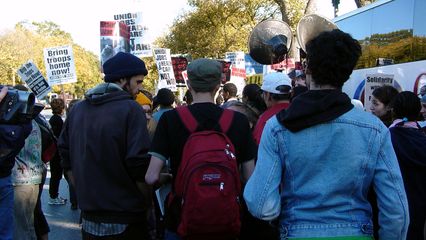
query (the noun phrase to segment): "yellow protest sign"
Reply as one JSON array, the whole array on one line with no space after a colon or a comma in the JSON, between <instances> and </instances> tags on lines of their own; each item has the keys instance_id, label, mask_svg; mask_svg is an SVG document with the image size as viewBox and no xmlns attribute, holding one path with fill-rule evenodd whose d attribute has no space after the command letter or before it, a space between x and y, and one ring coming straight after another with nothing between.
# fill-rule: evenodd
<instances>
[{"instance_id":1,"label":"yellow protest sign","mask_svg":"<svg viewBox=\"0 0 426 240\"><path fill-rule=\"evenodd\" d=\"M256 84L260 86L263 82L263 74L253 74L255 75L246 76L246 84Z\"/></svg>"}]
</instances>

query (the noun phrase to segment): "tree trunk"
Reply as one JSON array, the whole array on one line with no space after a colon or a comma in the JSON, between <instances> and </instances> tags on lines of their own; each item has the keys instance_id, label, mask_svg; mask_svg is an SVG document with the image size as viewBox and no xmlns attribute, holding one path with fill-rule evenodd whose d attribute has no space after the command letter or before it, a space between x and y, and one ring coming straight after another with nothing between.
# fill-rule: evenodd
<instances>
[{"instance_id":1,"label":"tree trunk","mask_svg":"<svg viewBox=\"0 0 426 240\"><path fill-rule=\"evenodd\" d=\"M285 23L289 24L289 17L288 19L286 8L287 8L285 0L274 0L274 1L279 7L280 11L282 15L282 21L287 22Z\"/></svg>"},{"instance_id":2,"label":"tree trunk","mask_svg":"<svg viewBox=\"0 0 426 240\"><path fill-rule=\"evenodd\" d=\"M361 2L361 0L354 0L356 4L357 8L359 8L363 6Z\"/></svg>"},{"instance_id":3,"label":"tree trunk","mask_svg":"<svg viewBox=\"0 0 426 240\"><path fill-rule=\"evenodd\" d=\"M306 6L304 13L304 15L311 14L317 12L317 0L308 0Z\"/></svg>"}]
</instances>

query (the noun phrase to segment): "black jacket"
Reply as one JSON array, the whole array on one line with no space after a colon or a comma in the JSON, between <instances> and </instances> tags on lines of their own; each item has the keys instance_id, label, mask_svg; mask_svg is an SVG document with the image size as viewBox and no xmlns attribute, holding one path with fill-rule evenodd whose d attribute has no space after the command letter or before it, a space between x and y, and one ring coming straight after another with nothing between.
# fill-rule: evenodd
<instances>
[{"instance_id":1,"label":"black jacket","mask_svg":"<svg viewBox=\"0 0 426 240\"><path fill-rule=\"evenodd\" d=\"M143 181L146 169L149 164L149 159L147 154L150 144L146 124L146 120L144 112L140 105L133 100L129 94L113 83L104 83L88 91L85 99L74 106L64 124L64 128L59 138L58 145L62 158L62 165L65 170L71 170L74 178L77 197L85 219L98 222L123 223L134 222L141 218L141 214L149 204L137 187L135 181Z\"/></svg>"},{"instance_id":2,"label":"black jacket","mask_svg":"<svg viewBox=\"0 0 426 240\"><path fill-rule=\"evenodd\" d=\"M15 157L19 152L24 145L25 144L25 140L32 131L32 125L30 120L28 123L15 125L11 124L0 124L0 178L6 177L10 175L15 162Z\"/></svg>"},{"instance_id":3,"label":"black jacket","mask_svg":"<svg viewBox=\"0 0 426 240\"><path fill-rule=\"evenodd\" d=\"M400 166L409 205L410 223L408 231L407 239L423 239L423 228L426 218L426 136L420 129L400 127L392 127L390 130L393 146Z\"/></svg>"}]
</instances>

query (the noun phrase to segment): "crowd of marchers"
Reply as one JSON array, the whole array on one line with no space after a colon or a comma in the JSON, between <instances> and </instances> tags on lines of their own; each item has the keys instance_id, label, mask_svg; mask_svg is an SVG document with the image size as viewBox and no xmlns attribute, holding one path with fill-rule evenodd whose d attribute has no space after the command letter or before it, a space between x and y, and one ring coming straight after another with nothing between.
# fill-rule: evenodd
<instances>
[{"instance_id":1,"label":"crowd of marchers","mask_svg":"<svg viewBox=\"0 0 426 240\"><path fill-rule=\"evenodd\" d=\"M118 53L103 64L104 82L86 92L84 99L75 101L67 109L66 119L62 120L66 106L60 98L52 102L53 117L48 121L40 115L28 123L16 124L0 124L1 137L0 186L0 239L48 239L49 227L41 207L40 199L49 163L51 175L49 193L49 204L66 205L68 200L58 195L59 182L64 174L69 185L71 209L81 211L81 230L83 239L260 239L407 240L426 240L426 85L421 90L419 96L409 91L400 92L392 86L382 86L373 91L371 108L366 110L361 102L350 98L341 89L349 78L361 54L361 45L348 34L336 29L319 35L306 44L306 61L302 70L294 70L288 74L278 71L265 75L261 85L247 84L239 96L237 86L230 82L222 85L222 64L216 60L200 58L187 65L188 89L181 102L170 89L159 89L154 97L141 86L148 72L144 61L128 53ZM0 94L2 100L6 94L5 87ZM14 86L25 91L24 86Z\"/></svg>"}]
</instances>

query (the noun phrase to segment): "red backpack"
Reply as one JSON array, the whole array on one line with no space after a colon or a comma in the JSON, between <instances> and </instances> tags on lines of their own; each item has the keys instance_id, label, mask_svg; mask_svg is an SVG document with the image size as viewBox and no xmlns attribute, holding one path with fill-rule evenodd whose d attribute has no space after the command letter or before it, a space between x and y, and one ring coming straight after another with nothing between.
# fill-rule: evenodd
<instances>
[{"instance_id":1,"label":"red backpack","mask_svg":"<svg viewBox=\"0 0 426 240\"><path fill-rule=\"evenodd\" d=\"M184 124L190 133L183 150L182 158L175 181L174 190L175 195L181 198L181 208L180 223L178 227L178 234L186 239L223 239L237 237L240 231L240 203L241 185L237 161L235 155L235 150L233 144L225 134L228 130L232 122L233 116L233 111L224 109L219 121L221 132L213 130L197 131L198 123L187 107L179 107L177 111Z\"/></svg>"}]
</instances>

